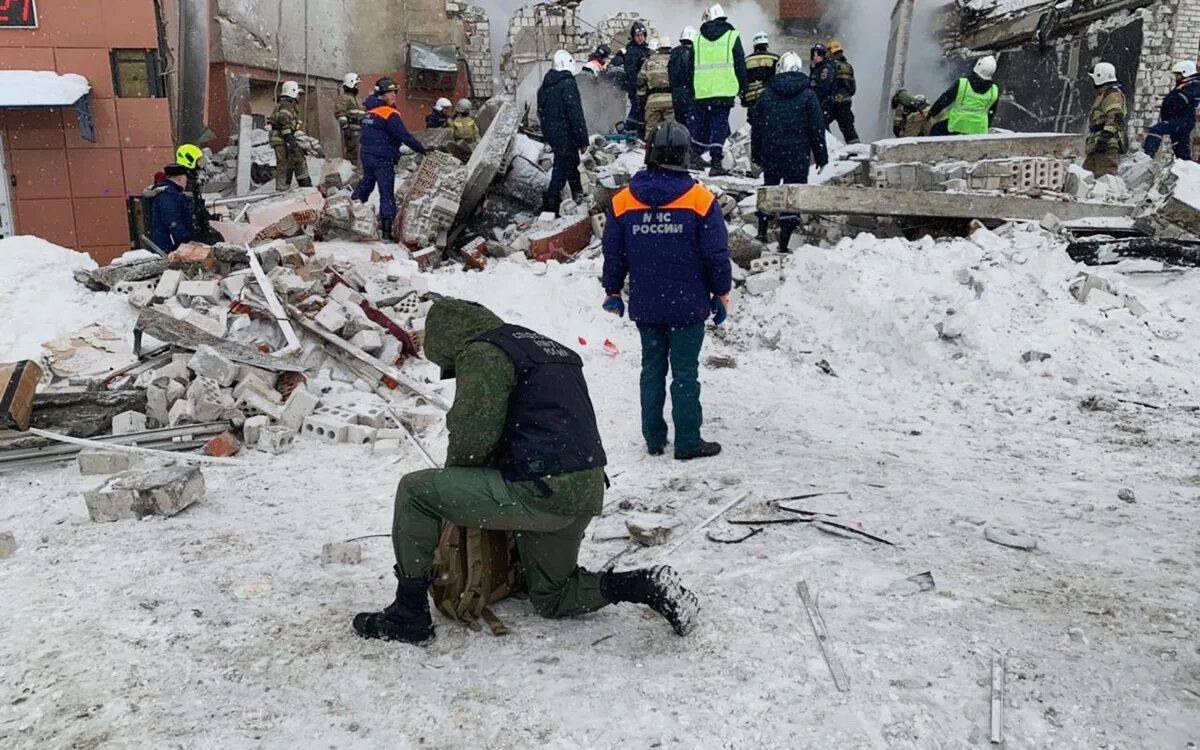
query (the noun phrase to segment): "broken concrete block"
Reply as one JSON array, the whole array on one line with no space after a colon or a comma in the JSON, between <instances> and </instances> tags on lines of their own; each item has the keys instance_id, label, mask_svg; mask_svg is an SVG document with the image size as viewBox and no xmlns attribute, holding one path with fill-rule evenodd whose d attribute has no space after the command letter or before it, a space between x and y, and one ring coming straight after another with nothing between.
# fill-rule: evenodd
<instances>
[{"instance_id":1,"label":"broken concrete block","mask_svg":"<svg viewBox=\"0 0 1200 750\"><path fill-rule=\"evenodd\" d=\"M242 401L248 393L253 393L272 403L282 403L282 396L277 390L255 374L250 374L239 382L233 389L232 394L236 404Z\"/></svg>"},{"instance_id":2,"label":"broken concrete block","mask_svg":"<svg viewBox=\"0 0 1200 750\"><path fill-rule=\"evenodd\" d=\"M134 411L125 411L113 417L112 426L112 435L124 435L146 431L147 427L147 418L145 414Z\"/></svg>"},{"instance_id":3,"label":"broken concrete block","mask_svg":"<svg viewBox=\"0 0 1200 750\"><path fill-rule=\"evenodd\" d=\"M1100 277L1090 274L1086 274L1072 284L1071 289L1077 300L1083 303L1087 302L1091 293L1098 291L1110 292L1111 288L1106 280Z\"/></svg>"},{"instance_id":4,"label":"broken concrete block","mask_svg":"<svg viewBox=\"0 0 1200 750\"><path fill-rule=\"evenodd\" d=\"M376 330L361 330L352 336L350 343L360 348L369 353L374 354L380 351L383 347L383 342L381 334Z\"/></svg>"},{"instance_id":5,"label":"broken concrete block","mask_svg":"<svg viewBox=\"0 0 1200 750\"><path fill-rule=\"evenodd\" d=\"M1119 309L1126 306L1124 298L1106 291L1098 289L1092 289L1087 295L1086 300L1086 304L1099 307L1104 310Z\"/></svg>"},{"instance_id":6,"label":"broken concrete block","mask_svg":"<svg viewBox=\"0 0 1200 750\"><path fill-rule=\"evenodd\" d=\"M124 472L114 475L98 488L84 493L90 518L95 522L107 522L125 519L139 519L150 515L173 516L203 497L205 488L203 476L198 468L190 466Z\"/></svg>"},{"instance_id":7,"label":"broken concrete block","mask_svg":"<svg viewBox=\"0 0 1200 750\"><path fill-rule=\"evenodd\" d=\"M377 429L368 426L355 424L347 426L344 442L354 445L366 445L371 443L376 439Z\"/></svg>"},{"instance_id":8,"label":"broken concrete block","mask_svg":"<svg viewBox=\"0 0 1200 750\"><path fill-rule=\"evenodd\" d=\"M346 442L347 434L349 425L332 417L323 415L312 415L303 420L301 432L305 436L319 439L325 442L333 444Z\"/></svg>"},{"instance_id":9,"label":"broken concrete block","mask_svg":"<svg viewBox=\"0 0 1200 750\"><path fill-rule=\"evenodd\" d=\"M270 426L270 418L264 415L259 415L247 418L243 426L243 438L245 443L249 445L257 445L262 429Z\"/></svg>"},{"instance_id":10,"label":"broken concrete block","mask_svg":"<svg viewBox=\"0 0 1200 750\"><path fill-rule=\"evenodd\" d=\"M220 286L218 280L185 280L180 282L177 291L178 296L195 299L199 298L215 304L220 298Z\"/></svg>"},{"instance_id":11,"label":"broken concrete block","mask_svg":"<svg viewBox=\"0 0 1200 750\"><path fill-rule=\"evenodd\" d=\"M1025 352L1022 356L1023 363L1040 362L1050 359L1052 355L1047 353L1031 350Z\"/></svg>"},{"instance_id":12,"label":"broken concrete block","mask_svg":"<svg viewBox=\"0 0 1200 750\"><path fill-rule=\"evenodd\" d=\"M252 375L256 377L261 381L268 384L269 387L274 388L278 377L277 373L264 369L244 364L238 364L238 373L236 379L237 383Z\"/></svg>"},{"instance_id":13,"label":"broken concrete block","mask_svg":"<svg viewBox=\"0 0 1200 750\"><path fill-rule=\"evenodd\" d=\"M194 424L198 421L193 412L191 402L186 399L180 399L171 406L168 416L168 424L172 427L190 424Z\"/></svg>"},{"instance_id":14,"label":"broken concrete block","mask_svg":"<svg viewBox=\"0 0 1200 750\"><path fill-rule=\"evenodd\" d=\"M381 439L377 440L373 443L372 452L379 454L392 454L402 452L403 447L401 439Z\"/></svg>"},{"instance_id":15,"label":"broken concrete block","mask_svg":"<svg viewBox=\"0 0 1200 750\"><path fill-rule=\"evenodd\" d=\"M201 330L218 337L224 337L226 333L226 323L223 317L213 316L202 313L197 310L189 310L181 320Z\"/></svg>"},{"instance_id":16,"label":"broken concrete block","mask_svg":"<svg viewBox=\"0 0 1200 750\"><path fill-rule=\"evenodd\" d=\"M1143 317L1150 311L1134 297L1127 295L1123 298L1126 306L1135 317Z\"/></svg>"},{"instance_id":17,"label":"broken concrete block","mask_svg":"<svg viewBox=\"0 0 1200 750\"><path fill-rule=\"evenodd\" d=\"M191 380L191 372L186 365L175 361L173 361L155 369L152 382L157 382L164 379L169 379L184 385Z\"/></svg>"},{"instance_id":18,"label":"broken concrete block","mask_svg":"<svg viewBox=\"0 0 1200 750\"><path fill-rule=\"evenodd\" d=\"M337 283L329 292L329 298L344 306L351 307L359 307L364 300L364 298L362 294L341 283Z\"/></svg>"},{"instance_id":19,"label":"broken concrete block","mask_svg":"<svg viewBox=\"0 0 1200 750\"><path fill-rule=\"evenodd\" d=\"M234 274L221 279L220 283L220 287L225 296L233 300L238 300L248 281L248 277L243 274Z\"/></svg>"},{"instance_id":20,"label":"broken concrete block","mask_svg":"<svg viewBox=\"0 0 1200 750\"><path fill-rule=\"evenodd\" d=\"M314 395L301 386L294 390L285 403L279 417L281 423L295 431L300 429L305 418L313 414L319 402L318 397Z\"/></svg>"},{"instance_id":21,"label":"broken concrete block","mask_svg":"<svg viewBox=\"0 0 1200 750\"><path fill-rule=\"evenodd\" d=\"M749 294L757 296L763 295L782 286L782 280L777 272L769 272L750 275L745 282L745 289Z\"/></svg>"},{"instance_id":22,"label":"broken concrete block","mask_svg":"<svg viewBox=\"0 0 1200 750\"><path fill-rule=\"evenodd\" d=\"M654 546L661 545L673 529L679 524L678 520L672 517L660 514L641 514L626 520L626 528L633 539L644 546Z\"/></svg>"},{"instance_id":23,"label":"broken concrete block","mask_svg":"<svg viewBox=\"0 0 1200 750\"><path fill-rule=\"evenodd\" d=\"M77 456L77 461L81 475L89 476L94 475L109 475L128 470L134 467L136 463L136 457L130 454L89 448L81 451Z\"/></svg>"},{"instance_id":24,"label":"broken concrete block","mask_svg":"<svg viewBox=\"0 0 1200 750\"><path fill-rule=\"evenodd\" d=\"M163 273L154 289L153 298L159 300L164 300L177 294L177 290L182 280L182 271L171 269L167 269Z\"/></svg>"},{"instance_id":25,"label":"broken concrete block","mask_svg":"<svg viewBox=\"0 0 1200 750\"><path fill-rule=\"evenodd\" d=\"M10 557L14 554L18 547L14 534L11 532L0 532L0 559L6 559Z\"/></svg>"},{"instance_id":26,"label":"broken concrete block","mask_svg":"<svg viewBox=\"0 0 1200 750\"><path fill-rule=\"evenodd\" d=\"M322 546L322 564L333 564L356 565L362 562L362 548L359 542L331 542Z\"/></svg>"},{"instance_id":27,"label":"broken concrete block","mask_svg":"<svg viewBox=\"0 0 1200 750\"><path fill-rule=\"evenodd\" d=\"M227 457L235 455L241 450L241 444L232 433L226 431L217 435L207 442L202 451L206 455L217 457Z\"/></svg>"},{"instance_id":28,"label":"broken concrete block","mask_svg":"<svg viewBox=\"0 0 1200 750\"><path fill-rule=\"evenodd\" d=\"M187 389L187 399L191 406L192 415L198 420L202 422L214 421L221 418L226 409L234 406L234 402L226 393L222 392L218 382L209 378L198 376Z\"/></svg>"},{"instance_id":29,"label":"broken concrete block","mask_svg":"<svg viewBox=\"0 0 1200 750\"><path fill-rule=\"evenodd\" d=\"M279 426L269 426L261 428L256 446L258 450L274 455L278 455L288 451L294 446L295 432L287 427Z\"/></svg>"},{"instance_id":30,"label":"broken concrete block","mask_svg":"<svg viewBox=\"0 0 1200 750\"><path fill-rule=\"evenodd\" d=\"M317 324L329 331L335 333L339 333L349 321L348 315L344 307L336 301L330 300L326 304L314 319Z\"/></svg>"},{"instance_id":31,"label":"broken concrete block","mask_svg":"<svg viewBox=\"0 0 1200 750\"><path fill-rule=\"evenodd\" d=\"M152 384L146 388L147 408L147 418L159 427L168 424L170 403L167 396L167 389L165 384Z\"/></svg>"},{"instance_id":32,"label":"broken concrete block","mask_svg":"<svg viewBox=\"0 0 1200 750\"><path fill-rule=\"evenodd\" d=\"M229 387L237 377L238 366L209 346L201 346L188 362L188 366L196 375L212 379L222 387Z\"/></svg>"}]
</instances>

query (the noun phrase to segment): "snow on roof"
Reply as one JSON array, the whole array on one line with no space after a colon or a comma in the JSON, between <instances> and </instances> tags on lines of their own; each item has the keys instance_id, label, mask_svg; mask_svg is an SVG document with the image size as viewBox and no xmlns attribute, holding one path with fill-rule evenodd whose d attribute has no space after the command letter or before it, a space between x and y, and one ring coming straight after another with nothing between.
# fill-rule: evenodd
<instances>
[{"instance_id":1,"label":"snow on roof","mask_svg":"<svg viewBox=\"0 0 1200 750\"><path fill-rule=\"evenodd\" d=\"M84 76L72 73L61 75L53 71L10 70L12 71L0 71L0 107L31 107L72 105L83 96L89 93L91 87Z\"/></svg>"}]
</instances>

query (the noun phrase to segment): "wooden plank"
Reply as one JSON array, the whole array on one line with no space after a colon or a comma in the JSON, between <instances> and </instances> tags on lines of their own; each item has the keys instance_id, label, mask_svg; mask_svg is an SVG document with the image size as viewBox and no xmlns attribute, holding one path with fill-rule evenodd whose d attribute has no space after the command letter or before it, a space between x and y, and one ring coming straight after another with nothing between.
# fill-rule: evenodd
<instances>
[{"instance_id":1,"label":"wooden plank","mask_svg":"<svg viewBox=\"0 0 1200 750\"><path fill-rule=\"evenodd\" d=\"M841 692L849 692L849 681L844 669L834 649L834 645L816 601L812 596L806 582L802 580L797 585L797 589L806 610L816 638L832 675L836 688Z\"/></svg>"}]
</instances>

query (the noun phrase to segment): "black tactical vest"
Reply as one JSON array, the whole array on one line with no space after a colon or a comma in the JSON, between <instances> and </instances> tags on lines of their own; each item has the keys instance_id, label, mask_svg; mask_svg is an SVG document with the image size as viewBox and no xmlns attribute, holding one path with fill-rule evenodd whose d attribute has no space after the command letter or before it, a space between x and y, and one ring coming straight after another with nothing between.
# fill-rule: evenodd
<instances>
[{"instance_id":1,"label":"black tactical vest","mask_svg":"<svg viewBox=\"0 0 1200 750\"><path fill-rule=\"evenodd\" d=\"M510 399L504 434L504 451L501 468L506 480L525 481L606 466L606 458L584 376L581 358L568 348L540 334L520 326L505 324L473 339L498 346L512 361L516 372L516 383Z\"/></svg>"}]
</instances>

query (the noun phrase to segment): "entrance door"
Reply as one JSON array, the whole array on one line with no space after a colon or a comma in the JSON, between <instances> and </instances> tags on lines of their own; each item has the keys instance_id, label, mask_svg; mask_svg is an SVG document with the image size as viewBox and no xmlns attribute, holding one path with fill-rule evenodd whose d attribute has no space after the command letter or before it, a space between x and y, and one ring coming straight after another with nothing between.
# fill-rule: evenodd
<instances>
[{"instance_id":1,"label":"entrance door","mask_svg":"<svg viewBox=\"0 0 1200 750\"><path fill-rule=\"evenodd\" d=\"M6 139L4 131L0 131L0 238L11 236L13 232L13 226L11 205L10 176L6 164L6 157L3 147Z\"/></svg>"}]
</instances>

